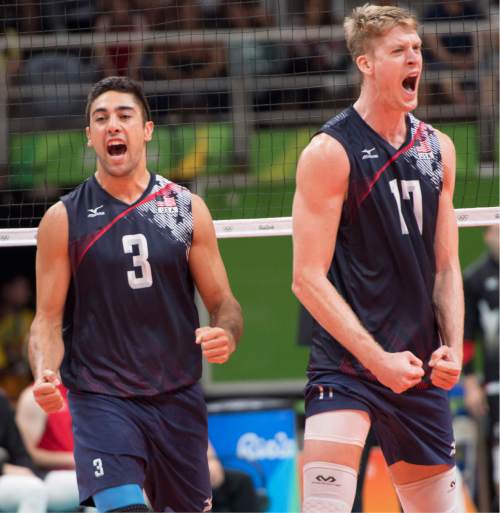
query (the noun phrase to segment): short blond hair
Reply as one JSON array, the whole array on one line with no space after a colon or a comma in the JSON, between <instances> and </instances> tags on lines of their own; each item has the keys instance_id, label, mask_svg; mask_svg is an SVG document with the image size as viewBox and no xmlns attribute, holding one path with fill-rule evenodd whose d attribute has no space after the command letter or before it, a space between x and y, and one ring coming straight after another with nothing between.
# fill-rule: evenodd
<instances>
[{"instance_id":1,"label":"short blond hair","mask_svg":"<svg viewBox=\"0 0 500 513\"><path fill-rule=\"evenodd\" d=\"M344 27L347 46L353 60L367 52L370 41L383 35L396 26L402 26L410 29L417 30L418 24L416 17L405 9L395 6L382 6L366 4L361 7L353 9L352 15L344 19Z\"/></svg>"}]
</instances>

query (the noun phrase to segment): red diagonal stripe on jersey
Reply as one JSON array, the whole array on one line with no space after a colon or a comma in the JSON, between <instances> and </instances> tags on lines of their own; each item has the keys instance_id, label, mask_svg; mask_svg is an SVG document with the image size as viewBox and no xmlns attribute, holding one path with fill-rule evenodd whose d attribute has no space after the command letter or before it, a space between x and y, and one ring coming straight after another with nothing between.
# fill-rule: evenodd
<instances>
[{"instance_id":1,"label":"red diagonal stripe on jersey","mask_svg":"<svg viewBox=\"0 0 500 513\"><path fill-rule=\"evenodd\" d=\"M413 137L409 143L405 146L399 150L378 170L376 172L365 193L361 197L358 201L358 208L369 194L382 174L392 162L394 162L400 155L408 150L413 147L421 132L425 124L421 121L418 126L416 131Z\"/></svg>"},{"instance_id":2,"label":"red diagonal stripe on jersey","mask_svg":"<svg viewBox=\"0 0 500 513\"><path fill-rule=\"evenodd\" d=\"M164 194L170 190L174 185L173 183L169 183L157 191L152 193L147 196L142 200L136 204L132 205L125 210L119 214L98 232L95 234L80 255L77 262L78 267L86 254L97 241L115 224L124 217L130 212L141 205L150 201L156 197Z\"/></svg>"}]
</instances>

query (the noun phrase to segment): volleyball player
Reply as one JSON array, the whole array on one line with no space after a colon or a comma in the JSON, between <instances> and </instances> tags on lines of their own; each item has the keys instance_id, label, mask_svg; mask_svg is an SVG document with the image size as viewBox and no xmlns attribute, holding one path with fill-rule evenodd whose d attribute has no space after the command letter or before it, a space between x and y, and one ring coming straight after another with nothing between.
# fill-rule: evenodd
<instances>
[{"instance_id":1,"label":"volleyball player","mask_svg":"<svg viewBox=\"0 0 500 513\"><path fill-rule=\"evenodd\" d=\"M417 105L417 93L422 71L421 43L415 18L399 7L367 5L355 9L345 21L347 45L362 76L361 94L353 105L326 123L299 157L293 212L294 255L294 292L315 319L306 390L305 454L303 512L349 512L352 508L360 456L370 425L374 427L404 512L459 512L454 454L455 450L447 392L459 379L462 364L463 292L458 256L458 232L452 202L455 178L455 150L450 138L409 114Z\"/></svg>"},{"instance_id":2,"label":"volleyball player","mask_svg":"<svg viewBox=\"0 0 500 513\"><path fill-rule=\"evenodd\" d=\"M57 386L59 369L67 389L74 430L76 468L81 504L97 506L98 511L148 511L142 492L143 487L155 511L208 511L211 506L211 491L207 460L207 417L202 391L199 385L202 353L210 363L225 363L233 352L242 330L241 309L232 294L218 248L211 216L202 199L182 187L146 169L146 146L154 131L148 105L140 86L126 77L109 77L95 84L88 96L86 112L88 145L97 155L97 172L48 210L39 226L37 261L37 310L30 334L30 359L35 378L34 394L38 403L48 413L58 409L62 403ZM200 327L194 297L195 284L211 316L210 326Z\"/></svg>"}]
</instances>

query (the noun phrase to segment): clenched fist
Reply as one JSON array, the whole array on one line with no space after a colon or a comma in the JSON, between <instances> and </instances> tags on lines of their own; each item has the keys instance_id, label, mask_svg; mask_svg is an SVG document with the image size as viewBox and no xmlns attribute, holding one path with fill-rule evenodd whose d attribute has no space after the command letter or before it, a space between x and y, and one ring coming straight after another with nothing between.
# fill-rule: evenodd
<instances>
[{"instance_id":1,"label":"clenched fist","mask_svg":"<svg viewBox=\"0 0 500 513\"><path fill-rule=\"evenodd\" d=\"M41 378L36 381L33 387L33 391L34 397L39 406L47 413L52 413L58 411L63 408L64 404L63 398L61 393L57 387L60 385L60 381L55 372L48 370L44 370Z\"/></svg>"},{"instance_id":2,"label":"clenched fist","mask_svg":"<svg viewBox=\"0 0 500 513\"><path fill-rule=\"evenodd\" d=\"M459 380L461 371L461 362L455 351L448 346L443 345L432 353L429 365L432 369L431 376L431 382L436 386L449 391Z\"/></svg>"},{"instance_id":3,"label":"clenched fist","mask_svg":"<svg viewBox=\"0 0 500 513\"><path fill-rule=\"evenodd\" d=\"M228 331L219 327L213 327L206 326L198 328L195 332L196 336L196 343L201 345L203 355L209 363L223 363L227 362L230 356L235 350L236 345L233 335Z\"/></svg>"}]
</instances>

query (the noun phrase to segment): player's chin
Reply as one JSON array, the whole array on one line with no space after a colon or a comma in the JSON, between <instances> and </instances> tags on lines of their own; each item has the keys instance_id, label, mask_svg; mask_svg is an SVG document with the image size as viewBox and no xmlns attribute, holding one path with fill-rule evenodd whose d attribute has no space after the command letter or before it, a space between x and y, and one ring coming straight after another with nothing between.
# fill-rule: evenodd
<instances>
[{"instance_id":1,"label":"player's chin","mask_svg":"<svg viewBox=\"0 0 500 513\"><path fill-rule=\"evenodd\" d=\"M414 110L418 107L418 99L416 96L414 99L410 100L402 101L401 103L401 107L404 112L410 112Z\"/></svg>"}]
</instances>

